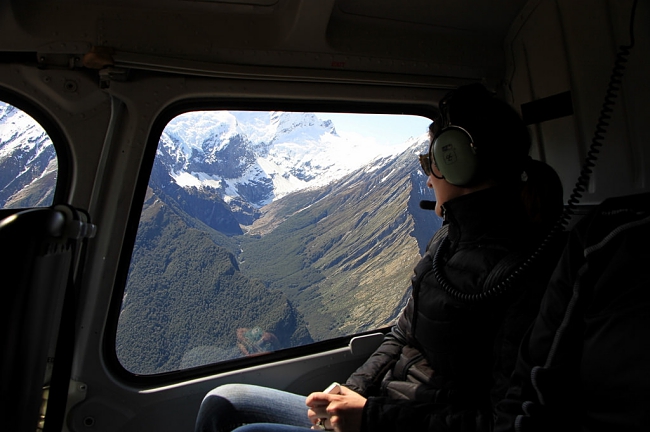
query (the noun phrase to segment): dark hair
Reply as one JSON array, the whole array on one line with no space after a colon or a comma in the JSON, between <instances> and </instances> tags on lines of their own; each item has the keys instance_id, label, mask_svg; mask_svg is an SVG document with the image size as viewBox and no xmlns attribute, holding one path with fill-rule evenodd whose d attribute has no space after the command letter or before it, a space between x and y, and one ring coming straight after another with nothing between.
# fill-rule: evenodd
<instances>
[{"instance_id":1,"label":"dark hair","mask_svg":"<svg viewBox=\"0 0 650 432\"><path fill-rule=\"evenodd\" d=\"M528 214L529 220L549 228L560 219L563 209L563 187L560 178L554 169L544 162L528 158L525 164L524 171L522 175L521 198Z\"/></svg>"},{"instance_id":2,"label":"dark hair","mask_svg":"<svg viewBox=\"0 0 650 432\"><path fill-rule=\"evenodd\" d=\"M440 102L440 114L428 128L432 142L444 128L450 125L460 126L469 132L473 138L479 163L479 179L495 181L500 184L507 184L521 187L521 198L531 221L551 226L560 217L563 207L563 188L559 177L553 168L543 162L530 158L531 139L526 126L517 112L508 104L496 98L481 84L470 84L449 92Z\"/></svg>"},{"instance_id":3,"label":"dark hair","mask_svg":"<svg viewBox=\"0 0 650 432\"><path fill-rule=\"evenodd\" d=\"M430 133L434 139L441 130L450 125L460 126L469 132L474 141L479 162L479 178L486 179L492 179L498 182L508 182L515 181L521 174L531 146L530 136L527 129L518 113L508 104L496 98L482 85L477 83L460 87L448 93L440 102L440 116L436 118L430 128Z\"/></svg>"}]
</instances>

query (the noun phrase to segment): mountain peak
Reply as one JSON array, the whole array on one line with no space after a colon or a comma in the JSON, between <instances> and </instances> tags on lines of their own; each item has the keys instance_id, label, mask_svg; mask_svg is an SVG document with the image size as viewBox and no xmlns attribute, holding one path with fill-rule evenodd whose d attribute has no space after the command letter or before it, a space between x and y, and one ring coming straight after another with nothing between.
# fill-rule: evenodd
<instances>
[{"instance_id":1,"label":"mountain peak","mask_svg":"<svg viewBox=\"0 0 650 432\"><path fill-rule=\"evenodd\" d=\"M309 140L314 137L326 134L332 135L338 137L331 120L321 120L315 114L311 113L283 112L271 112L271 124L275 129L275 133L274 142L279 142Z\"/></svg>"},{"instance_id":2,"label":"mountain peak","mask_svg":"<svg viewBox=\"0 0 650 432\"><path fill-rule=\"evenodd\" d=\"M322 120L315 113L293 112L279 112L208 111L185 113L172 120L162 134L159 158L167 166L172 178L182 187L213 188L225 202L244 201L258 208L292 192L310 187L321 186L340 178L370 162L378 151L366 140L353 140L339 136L332 120Z\"/></svg>"}]
</instances>

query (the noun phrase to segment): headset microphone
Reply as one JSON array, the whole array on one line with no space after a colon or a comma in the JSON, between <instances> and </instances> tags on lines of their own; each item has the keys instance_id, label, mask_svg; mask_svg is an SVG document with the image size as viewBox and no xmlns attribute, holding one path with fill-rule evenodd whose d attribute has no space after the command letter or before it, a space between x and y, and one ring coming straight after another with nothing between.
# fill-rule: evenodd
<instances>
[{"instance_id":1,"label":"headset microphone","mask_svg":"<svg viewBox=\"0 0 650 432\"><path fill-rule=\"evenodd\" d=\"M424 210L435 210L436 206L436 201L425 200L421 200L419 203L420 208Z\"/></svg>"}]
</instances>

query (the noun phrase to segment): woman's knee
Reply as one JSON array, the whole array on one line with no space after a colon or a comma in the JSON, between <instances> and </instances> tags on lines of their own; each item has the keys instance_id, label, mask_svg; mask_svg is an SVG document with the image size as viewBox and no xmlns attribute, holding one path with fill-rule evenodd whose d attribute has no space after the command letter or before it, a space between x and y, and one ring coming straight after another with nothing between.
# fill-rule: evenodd
<instances>
[{"instance_id":1,"label":"woman's knee","mask_svg":"<svg viewBox=\"0 0 650 432\"><path fill-rule=\"evenodd\" d=\"M243 395L250 395L254 390L255 386L244 384L225 384L215 388L208 392L204 398L204 401L212 397L218 397L223 398L228 400L240 398Z\"/></svg>"},{"instance_id":2,"label":"woman's knee","mask_svg":"<svg viewBox=\"0 0 650 432\"><path fill-rule=\"evenodd\" d=\"M210 403L210 401L226 401L236 407L243 404L247 405L251 404L256 405L260 403L264 404L264 399L275 399L274 393L276 390L269 389L260 386L245 384L224 384L208 392L204 398L203 403Z\"/></svg>"}]
</instances>

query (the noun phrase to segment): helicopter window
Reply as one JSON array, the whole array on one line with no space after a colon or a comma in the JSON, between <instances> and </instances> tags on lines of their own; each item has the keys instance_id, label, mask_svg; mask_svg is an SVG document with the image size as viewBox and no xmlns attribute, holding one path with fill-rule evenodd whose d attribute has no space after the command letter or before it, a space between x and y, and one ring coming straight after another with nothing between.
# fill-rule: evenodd
<instances>
[{"instance_id":1,"label":"helicopter window","mask_svg":"<svg viewBox=\"0 0 650 432\"><path fill-rule=\"evenodd\" d=\"M427 147L428 118L414 116L320 113L217 111L183 113L169 122L160 138L141 214L117 328L116 353L121 365L131 373L145 375L179 370L301 346L386 327L392 323L404 305L412 269L440 221L433 213L419 209L419 201L430 197L416 157Z\"/></svg>"},{"instance_id":2,"label":"helicopter window","mask_svg":"<svg viewBox=\"0 0 650 432\"><path fill-rule=\"evenodd\" d=\"M49 136L40 124L26 113L10 104L0 101L0 208L7 209L48 206L52 204L57 180L58 164L55 148Z\"/></svg>"}]
</instances>

